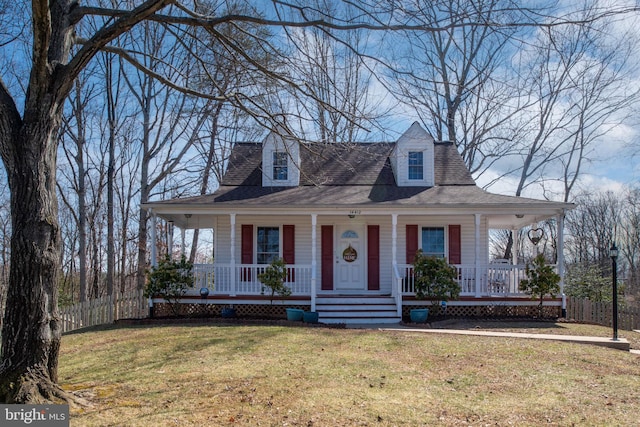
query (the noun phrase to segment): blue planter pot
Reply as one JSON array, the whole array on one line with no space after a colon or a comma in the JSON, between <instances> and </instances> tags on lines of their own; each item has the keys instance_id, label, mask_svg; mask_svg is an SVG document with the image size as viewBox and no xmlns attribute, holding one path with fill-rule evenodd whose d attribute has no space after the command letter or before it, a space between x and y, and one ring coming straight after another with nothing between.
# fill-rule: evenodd
<instances>
[{"instance_id":1,"label":"blue planter pot","mask_svg":"<svg viewBox=\"0 0 640 427\"><path fill-rule=\"evenodd\" d=\"M429 309L411 309L410 312L410 316L411 322L416 323L426 323L428 315Z\"/></svg>"},{"instance_id":2,"label":"blue planter pot","mask_svg":"<svg viewBox=\"0 0 640 427\"><path fill-rule=\"evenodd\" d=\"M303 320L304 310L292 308L286 308L286 310L287 320L292 321L301 321Z\"/></svg>"},{"instance_id":3,"label":"blue planter pot","mask_svg":"<svg viewBox=\"0 0 640 427\"><path fill-rule=\"evenodd\" d=\"M236 317L236 312L234 308L222 308L221 312L221 316L224 318L232 318Z\"/></svg>"},{"instance_id":4,"label":"blue planter pot","mask_svg":"<svg viewBox=\"0 0 640 427\"><path fill-rule=\"evenodd\" d=\"M317 312L304 312L303 314L303 318L304 322L309 323L318 323L318 321L319 317Z\"/></svg>"}]
</instances>

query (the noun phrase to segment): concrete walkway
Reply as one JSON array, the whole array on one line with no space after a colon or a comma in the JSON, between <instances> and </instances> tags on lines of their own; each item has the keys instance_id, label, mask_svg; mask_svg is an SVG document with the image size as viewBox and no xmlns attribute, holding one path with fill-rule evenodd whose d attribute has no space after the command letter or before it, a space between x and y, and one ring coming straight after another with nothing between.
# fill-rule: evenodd
<instances>
[{"instance_id":1,"label":"concrete walkway","mask_svg":"<svg viewBox=\"0 0 640 427\"><path fill-rule=\"evenodd\" d=\"M526 339L549 340L602 346L631 352L640 355L640 350L631 350L629 341L623 337L615 341L611 338L587 336L582 336L551 334L518 333L481 330L450 329L430 328L418 328L399 325L380 324L372 325L357 325L347 325L347 328L360 328L377 329L383 331L395 331L421 333L463 335L516 338Z\"/></svg>"}]
</instances>

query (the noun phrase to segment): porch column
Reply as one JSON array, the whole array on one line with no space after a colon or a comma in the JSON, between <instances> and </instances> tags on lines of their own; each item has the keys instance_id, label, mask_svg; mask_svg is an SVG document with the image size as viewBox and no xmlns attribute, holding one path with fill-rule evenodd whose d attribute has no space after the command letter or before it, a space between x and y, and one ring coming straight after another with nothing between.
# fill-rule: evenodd
<instances>
[{"instance_id":1,"label":"porch column","mask_svg":"<svg viewBox=\"0 0 640 427\"><path fill-rule=\"evenodd\" d=\"M311 214L311 221L312 224L311 229L311 260L312 258L311 267L311 287L310 291L311 293L311 311L316 311L316 297L317 289L316 291L317 277L317 214Z\"/></svg>"},{"instance_id":2,"label":"porch column","mask_svg":"<svg viewBox=\"0 0 640 427\"><path fill-rule=\"evenodd\" d=\"M173 255L173 243L174 225L173 221L168 221L167 226L167 254L170 260L174 259L173 258L172 253Z\"/></svg>"},{"instance_id":3,"label":"porch column","mask_svg":"<svg viewBox=\"0 0 640 427\"><path fill-rule=\"evenodd\" d=\"M151 240L151 258L150 262L152 267L157 267L157 249L156 234L156 230L157 218L155 212L150 208L148 212L151 218L150 240Z\"/></svg>"},{"instance_id":4,"label":"porch column","mask_svg":"<svg viewBox=\"0 0 640 427\"><path fill-rule=\"evenodd\" d=\"M518 240L519 230L515 229L511 229L512 237L512 251L511 249L512 255L512 264L517 266L518 262L518 247L519 243Z\"/></svg>"},{"instance_id":5,"label":"porch column","mask_svg":"<svg viewBox=\"0 0 640 427\"><path fill-rule=\"evenodd\" d=\"M481 214L476 213L474 216L475 240L475 245L474 249L475 253L475 297L477 298L481 297L482 285L481 263L480 256L480 234Z\"/></svg>"},{"instance_id":6,"label":"porch column","mask_svg":"<svg viewBox=\"0 0 640 427\"><path fill-rule=\"evenodd\" d=\"M398 269L397 264L397 236L398 214L393 213L392 216L392 284L392 295L395 295L396 299L396 312L399 317L402 317L402 308L403 296L402 289L399 287L398 282L399 279L396 276L396 272Z\"/></svg>"},{"instance_id":7,"label":"porch column","mask_svg":"<svg viewBox=\"0 0 640 427\"><path fill-rule=\"evenodd\" d=\"M563 212L557 216L557 236L558 241L557 246L557 272L560 277L560 290L562 298L562 317L566 317L566 296L564 290L564 257L563 253L564 243L564 220L565 212L563 209Z\"/></svg>"},{"instance_id":8,"label":"porch column","mask_svg":"<svg viewBox=\"0 0 640 427\"><path fill-rule=\"evenodd\" d=\"M235 296L236 284L236 274L235 251L235 242L236 238L235 234L236 222L236 214L232 213L230 216L230 279L230 296Z\"/></svg>"},{"instance_id":9,"label":"porch column","mask_svg":"<svg viewBox=\"0 0 640 427\"><path fill-rule=\"evenodd\" d=\"M394 266L397 265L397 232L398 218L398 214L393 213L395 214L392 214L392 262Z\"/></svg>"},{"instance_id":10,"label":"porch column","mask_svg":"<svg viewBox=\"0 0 640 427\"><path fill-rule=\"evenodd\" d=\"M186 254L186 231L183 227L181 230L181 256L185 256Z\"/></svg>"}]
</instances>

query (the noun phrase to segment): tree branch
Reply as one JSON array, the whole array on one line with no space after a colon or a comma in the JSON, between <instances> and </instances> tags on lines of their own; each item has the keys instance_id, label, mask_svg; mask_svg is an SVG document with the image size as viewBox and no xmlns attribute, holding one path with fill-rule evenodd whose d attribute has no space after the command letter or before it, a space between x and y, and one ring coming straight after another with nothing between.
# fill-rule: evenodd
<instances>
[{"instance_id":1,"label":"tree branch","mask_svg":"<svg viewBox=\"0 0 640 427\"><path fill-rule=\"evenodd\" d=\"M119 36L128 31L134 26L144 20L148 19L158 11L167 6L174 3L177 0L147 0L139 6L129 11L121 11L116 15L110 15L119 17L114 23L107 25L96 31L92 38L87 41L66 66L61 67L58 72L62 74L58 80L57 94L62 98L66 97L70 90L72 83L92 58L110 42ZM76 15L81 7L77 7L72 13L74 19L78 19Z\"/></svg>"}]
</instances>

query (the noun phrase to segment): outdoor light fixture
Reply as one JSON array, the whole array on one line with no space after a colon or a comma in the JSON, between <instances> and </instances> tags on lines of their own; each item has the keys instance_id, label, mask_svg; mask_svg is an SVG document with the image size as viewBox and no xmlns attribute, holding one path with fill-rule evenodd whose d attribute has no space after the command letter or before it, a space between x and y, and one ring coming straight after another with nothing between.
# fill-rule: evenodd
<instances>
[{"instance_id":1,"label":"outdoor light fixture","mask_svg":"<svg viewBox=\"0 0 640 427\"><path fill-rule=\"evenodd\" d=\"M612 281L613 293L612 308L613 340L616 341L618 340L618 320L617 279L617 263L618 249L614 242L610 249L610 257L612 261Z\"/></svg>"},{"instance_id":2,"label":"outdoor light fixture","mask_svg":"<svg viewBox=\"0 0 640 427\"><path fill-rule=\"evenodd\" d=\"M189 219L190 218L192 217L192 214L184 214L185 218Z\"/></svg>"},{"instance_id":3,"label":"outdoor light fixture","mask_svg":"<svg viewBox=\"0 0 640 427\"><path fill-rule=\"evenodd\" d=\"M209 294L209 289L206 287L204 287L200 289L200 295L204 300Z\"/></svg>"}]
</instances>

